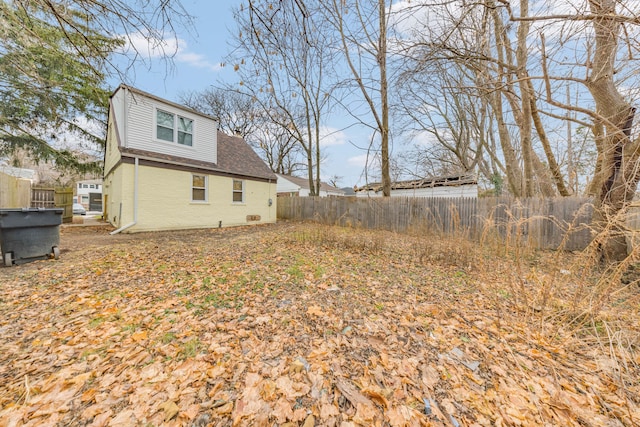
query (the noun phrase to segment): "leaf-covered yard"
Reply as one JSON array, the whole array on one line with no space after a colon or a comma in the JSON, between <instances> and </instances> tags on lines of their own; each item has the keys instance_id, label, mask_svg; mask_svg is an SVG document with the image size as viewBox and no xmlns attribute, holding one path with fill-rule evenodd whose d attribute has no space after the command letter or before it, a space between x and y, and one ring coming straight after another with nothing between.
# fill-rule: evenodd
<instances>
[{"instance_id":1,"label":"leaf-covered yard","mask_svg":"<svg viewBox=\"0 0 640 427\"><path fill-rule=\"evenodd\" d=\"M62 231L62 258L0 269L0 425L104 425L119 426L174 425L401 426L630 426L640 424L639 292L637 285L623 287L589 275L579 255L509 251L490 245L479 247L461 240L285 223L266 227L139 234L134 236L108 236L105 231L67 228Z\"/></svg>"}]
</instances>

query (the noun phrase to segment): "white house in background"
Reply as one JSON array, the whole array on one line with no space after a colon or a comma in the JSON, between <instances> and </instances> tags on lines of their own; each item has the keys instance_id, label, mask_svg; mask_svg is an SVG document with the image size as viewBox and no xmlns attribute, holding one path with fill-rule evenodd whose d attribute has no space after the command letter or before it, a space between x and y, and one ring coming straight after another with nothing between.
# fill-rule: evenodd
<instances>
[{"instance_id":1,"label":"white house in background","mask_svg":"<svg viewBox=\"0 0 640 427\"><path fill-rule=\"evenodd\" d=\"M0 159L0 173L13 177L17 179L24 179L30 181L31 184L36 184L39 180L38 172L32 169L19 168L10 166L4 161Z\"/></svg>"},{"instance_id":2,"label":"white house in background","mask_svg":"<svg viewBox=\"0 0 640 427\"><path fill-rule=\"evenodd\" d=\"M104 165L104 217L117 228L113 233L178 229L223 227L276 222L276 176L242 138L229 136L217 131L217 119L194 110L125 85L120 85L111 96L110 103Z\"/></svg>"},{"instance_id":3,"label":"white house in background","mask_svg":"<svg viewBox=\"0 0 640 427\"><path fill-rule=\"evenodd\" d=\"M77 181L76 186L76 196L74 196L74 203L81 203L86 210L98 211L102 211L102 203L103 181L95 179L93 180L87 180Z\"/></svg>"},{"instance_id":4,"label":"white house in background","mask_svg":"<svg viewBox=\"0 0 640 427\"><path fill-rule=\"evenodd\" d=\"M306 197L310 195L310 187L308 178L303 178L282 174L276 174L278 178L277 185L277 195L280 197L285 196L297 196ZM320 192L319 197L335 196L344 196L344 191L338 188L323 182L321 182Z\"/></svg>"},{"instance_id":5,"label":"white house in background","mask_svg":"<svg viewBox=\"0 0 640 427\"><path fill-rule=\"evenodd\" d=\"M478 190L477 179L475 175L457 175L432 178L425 178L416 180L400 181L391 184L391 197L449 197L456 198L463 197L478 198ZM373 183L355 189L356 197L380 197L383 195L381 183Z\"/></svg>"}]
</instances>

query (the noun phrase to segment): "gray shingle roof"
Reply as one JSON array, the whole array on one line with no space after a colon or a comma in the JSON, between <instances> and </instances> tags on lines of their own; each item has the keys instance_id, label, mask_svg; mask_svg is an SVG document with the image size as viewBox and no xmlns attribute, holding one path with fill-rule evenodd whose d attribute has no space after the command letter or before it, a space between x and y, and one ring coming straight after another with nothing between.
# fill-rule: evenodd
<instances>
[{"instance_id":1,"label":"gray shingle roof","mask_svg":"<svg viewBox=\"0 0 640 427\"><path fill-rule=\"evenodd\" d=\"M290 181L304 189L310 190L309 182L308 178L303 178L290 175L282 174L277 174L280 176ZM344 191L339 188L330 185L324 182L321 182L320 190L323 191L338 193L344 193Z\"/></svg>"},{"instance_id":2,"label":"gray shingle roof","mask_svg":"<svg viewBox=\"0 0 640 427\"><path fill-rule=\"evenodd\" d=\"M241 137L230 136L218 131L217 139L218 141L218 168L229 172L261 178L268 179L276 179L276 176L259 156L255 152Z\"/></svg>"},{"instance_id":3,"label":"gray shingle roof","mask_svg":"<svg viewBox=\"0 0 640 427\"><path fill-rule=\"evenodd\" d=\"M242 138L228 135L218 131L217 136L217 163L195 160L161 153L123 147L119 147L122 156L131 159L139 156L142 160L164 164L167 168L190 169L228 175L235 175L240 177L255 178L263 180L277 180L276 176L264 162Z\"/></svg>"}]
</instances>

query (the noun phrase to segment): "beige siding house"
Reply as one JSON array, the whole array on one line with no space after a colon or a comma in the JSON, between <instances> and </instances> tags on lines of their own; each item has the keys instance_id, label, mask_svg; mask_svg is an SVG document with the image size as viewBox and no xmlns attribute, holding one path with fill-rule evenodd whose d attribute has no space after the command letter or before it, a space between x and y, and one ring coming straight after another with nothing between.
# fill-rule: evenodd
<instances>
[{"instance_id":1,"label":"beige siding house","mask_svg":"<svg viewBox=\"0 0 640 427\"><path fill-rule=\"evenodd\" d=\"M105 156L104 193L103 208L105 217L116 229L113 233L196 228L224 227L276 222L276 177L254 151L241 138L229 136L217 131L217 123L214 118L128 86L122 85L111 95Z\"/></svg>"}]
</instances>

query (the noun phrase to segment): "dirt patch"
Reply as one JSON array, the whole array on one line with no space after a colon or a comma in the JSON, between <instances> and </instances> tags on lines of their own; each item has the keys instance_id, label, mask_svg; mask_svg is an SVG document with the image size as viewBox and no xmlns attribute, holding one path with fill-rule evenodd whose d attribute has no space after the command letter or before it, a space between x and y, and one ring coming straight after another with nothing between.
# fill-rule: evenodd
<instances>
[{"instance_id":1,"label":"dirt patch","mask_svg":"<svg viewBox=\"0 0 640 427\"><path fill-rule=\"evenodd\" d=\"M131 233L120 233L113 235L109 234L116 229L109 224L99 223L95 225L66 225L61 226L60 236L61 242L60 246L62 252L89 250L96 247L126 244L131 242L150 241L167 244L173 241L191 241L202 237L221 238L228 238L243 234L251 234L262 231L266 227L276 227L276 225L219 228L166 231Z\"/></svg>"},{"instance_id":2,"label":"dirt patch","mask_svg":"<svg viewBox=\"0 0 640 427\"><path fill-rule=\"evenodd\" d=\"M131 241L133 235L120 234L111 236L109 233L115 229L109 225L93 225L89 226L81 225L62 225L60 231L60 247L62 252L75 251L83 251L90 247L109 245Z\"/></svg>"}]
</instances>

